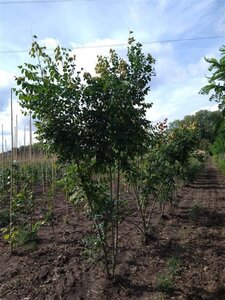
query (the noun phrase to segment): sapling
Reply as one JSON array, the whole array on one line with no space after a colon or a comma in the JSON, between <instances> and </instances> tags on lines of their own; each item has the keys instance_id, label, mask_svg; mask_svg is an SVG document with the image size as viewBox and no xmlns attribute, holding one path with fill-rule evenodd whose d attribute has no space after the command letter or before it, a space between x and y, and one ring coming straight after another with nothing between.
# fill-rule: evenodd
<instances>
[{"instance_id":1,"label":"sapling","mask_svg":"<svg viewBox=\"0 0 225 300\"><path fill-rule=\"evenodd\" d=\"M35 36L30 53L31 58L36 59L36 65L26 63L20 67L21 75L16 78L18 88L15 93L19 96L19 101L22 107L29 111L36 120L37 137L47 145L50 153L56 155L62 163L72 163L76 166L78 181L85 195L90 216L95 226L95 232L100 241L107 276L114 279L117 263L119 236L119 223L123 214L121 192L121 174L127 167L129 163L135 156L143 153L148 136L150 125L145 116L146 110L152 106L144 101L149 91L151 78L154 74L153 64L154 60L150 54L145 55L142 50L142 45L136 42L131 35L128 40L127 59L120 58L114 50L110 50L109 57L99 56L96 68L96 76L77 70L75 58L69 50L57 46L52 57L47 53L46 49L38 44ZM98 180L98 175L105 178L110 169L116 172L116 182L111 179L111 183L107 184ZM115 188L115 194L111 193L113 184Z\"/></svg>"}]
</instances>

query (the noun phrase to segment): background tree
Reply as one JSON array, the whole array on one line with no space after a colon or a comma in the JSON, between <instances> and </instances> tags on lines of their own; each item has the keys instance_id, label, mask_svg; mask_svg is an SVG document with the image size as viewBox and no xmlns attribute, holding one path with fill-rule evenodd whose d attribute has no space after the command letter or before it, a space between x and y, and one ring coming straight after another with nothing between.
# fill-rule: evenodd
<instances>
[{"instance_id":1,"label":"background tree","mask_svg":"<svg viewBox=\"0 0 225 300\"><path fill-rule=\"evenodd\" d=\"M223 45L220 49L221 54L221 58L218 60L215 58L205 58L206 62L207 62L211 65L208 69L212 74L213 75L207 77L208 81L208 85L204 86L201 90L200 93L208 95L211 91L213 93L210 97L210 101L214 101L218 102L219 109L223 111L224 113L225 107L225 45Z\"/></svg>"},{"instance_id":2,"label":"background tree","mask_svg":"<svg viewBox=\"0 0 225 300\"><path fill-rule=\"evenodd\" d=\"M181 127L194 127L195 129L196 134L199 140L199 148L203 150L209 150L210 145L213 144L220 130L220 127L223 121L223 117L221 112L219 111L213 111L213 112L206 110L200 110L193 115L189 115L185 116L182 120L176 120L172 122L169 126L170 130Z\"/></svg>"},{"instance_id":3,"label":"background tree","mask_svg":"<svg viewBox=\"0 0 225 300\"><path fill-rule=\"evenodd\" d=\"M222 111L223 117L225 114L225 44L220 49L221 54L221 58L217 60L216 58L208 58L204 59L211 65L208 69L213 75L207 77L208 79L208 85L204 86L200 91L200 93L209 95L212 91L212 94L209 99L212 101L216 101L220 110ZM222 122L220 122L220 126L216 136L215 137L215 141L212 148L213 153L219 161L219 165L225 169L224 156L225 151L225 147L224 143L225 137L224 126L225 122L224 117Z\"/></svg>"}]
</instances>

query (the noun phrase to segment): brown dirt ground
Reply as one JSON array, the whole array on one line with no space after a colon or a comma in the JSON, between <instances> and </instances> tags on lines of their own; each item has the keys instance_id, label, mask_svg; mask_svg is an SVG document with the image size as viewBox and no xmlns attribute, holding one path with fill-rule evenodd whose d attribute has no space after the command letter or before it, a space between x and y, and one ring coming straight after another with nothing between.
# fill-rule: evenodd
<instances>
[{"instance_id":1,"label":"brown dirt ground","mask_svg":"<svg viewBox=\"0 0 225 300\"><path fill-rule=\"evenodd\" d=\"M133 225L126 223L121 224L121 240L119 252L119 264L117 270L117 279L113 283L107 280L101 267L88 265L83 256L82 238L92 230L91 222L87 220L82 212L76 212L70 205L69 210L69 225L65 221L65 204L62 194L58 194L55 200L56 206L55 212L56 218L53 232L52 227L46 225L41 228L39 234L40 240L35 250L29 251L19 248L14 255L9 255L9 246L0 237L0 299L8 300L21 299L27 300L40 299L55 300L62 299L79 300L86 300L151 299L156 300L167 299L195 300L199 299L216 300L225 299L225 177L221 174L210 160L194 182L188 186L182 188L178 194L178 204L174 207L170 207L166 212L166 218L161 219L157 213L154 217L156 239L144 246L141 242L141 234ZM172 286L166 290L159 290L160 276L168 274L168 260L175 257L179 267L171 280ZM131 219L136 222L140 221L134 207Z\"/></svg>"}]
</instances>

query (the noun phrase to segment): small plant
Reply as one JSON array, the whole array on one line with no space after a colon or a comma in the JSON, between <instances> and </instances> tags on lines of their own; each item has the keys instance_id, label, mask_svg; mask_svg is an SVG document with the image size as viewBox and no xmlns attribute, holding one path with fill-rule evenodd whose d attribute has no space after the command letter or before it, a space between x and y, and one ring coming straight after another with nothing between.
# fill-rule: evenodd
<instances>
[{"instance_id":1,"label":"small plant","mask_svg":"<svg viewBox=\"0 0 225 300\"><path fill-rule=\"evenodd\" d=\"M194 203L191 207L190 212L190 216L192 220L195 220L198 216L200 212L200 208L199 205L195 204Z\"/></svg>"},{"instance_id":2,"label":"small plant","mask_svg":"<svg viewBox=\"0 0 225 300\"><path fill-rule=\"evenodd\" d=\"M158 276L158 289L162 291L167 291L171 290L174 286L175 285L174 278L180 271L180 262L178 258L176 257L172 257L167 260L167 269L165 273Z\"/></svg>"},{"instance_id":3,"label":"small plant","mask_svg":"<svg viewBox=\"0 0 225 300\"><path fill-rule=\"evenodd\" d=\"M172 276L173 274L173 276L178 274L180 270L180 263L179 259L175 257L170 257L172 258L169 258L167 262L168 271Z\"/></svg>"},{"instance_id":4,"label":"small plant","mask_svg":"<svg viewBox=\"0 0 225 300\"><path fill-rule=\"evenodd\" d=\"M88 235L90 236L86 236L82 241L84 246L84 249L83 254L88 261L94 265L100 261L101 261L102 254L101 241L98 236L94 235Z\"/></svg>"},{"instance_id":5,"label":"small plant","mask_svg":"<svg viewBox=\"0 0 225 300\"><path fill-rule=\"evenodd\" d=\"M23 227L13 227L10 235L9 230L10 229L6 228L2 229L3 236L4 240L9 242L13 244L13 245L22 246L31 246L32 249L34 245L35 247L38 240L38 230L40 227L42 223L40 222L36 222L32 227L32 228L28 225L27 225Z\"/></svg>"},{"instance_id":6,"label":"small plant","mask_svg":"<svg viewBox=\"0 0 225 300\"><path fill-rule=\"evenodd\" d=\"M29 229L25 227L26 228L19 229L16 234L13 242L17 245L22 246L30 244L36 243L37 239L37 231L35 230L30 231Z\"/></svg>"},{"instance_id":7,"label":"small plant","mask_svg":"<svg viewBox=\"0 0 225 300\"><path fill-rule=\"evenodd\" d=\"M54 212L51 210L47 210L49 211L44 212L44 222L48 224L52 224L54 220Z\"/></svg>"},{"instance_id":8,"label":"small plant","mask_svg":"<svg viewBox=\"0 0 225 300\"><path fill-rule=\"evenodd\" d=\"M171 274L167 273L165 274L161 274L158 278L158 289L162 291L167 291L171 290L174 286L174 282L172 277Z\"/></svg>"}]
</instances>

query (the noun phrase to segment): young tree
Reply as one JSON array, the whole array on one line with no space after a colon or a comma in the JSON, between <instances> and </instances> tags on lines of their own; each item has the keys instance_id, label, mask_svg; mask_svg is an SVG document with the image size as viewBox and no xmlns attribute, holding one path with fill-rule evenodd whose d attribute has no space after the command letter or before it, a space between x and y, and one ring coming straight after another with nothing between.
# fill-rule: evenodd
<instances>
[{"instance_id":1,"label":"young tree","mask_svg":"<svg viewBox=\"0 0 225 300\"><path fill-rule=\"evenodd\" d=\"M75 166L79 183L85 193L91 217L94 221L99 243L103 253L105 267L108 276L114 278L118 252L119 223L121 216L120 181L121 171L125 169L131 159L144 152L149 138L149 131L151 124L145 117L146 109L151 107L151 104L146 104L145 97L149 91L151 78L154 74L153 64L154 60L150 54L146 55L142 52L142 47L140 43L135 44L134 38L130 37L128 41L127 59L119 58L114 50L110 50L109 57L98 57L95 76L77 71L75 58L70 51L64 48L56 47L53 58L47 54L45 47L41 47L35 40L29 55L37 60L36 64L25 64L19 67L22 75L16 78L17 84L20 88L16 90L21 106L32 113L33 117L38 118L36 122L38 137L42 142L46 144L51 152L57 155L62 162L72 162ZM95 179L95 174L109 174L109 192L106 183ZM112 189L112 170L117 174L116 192Z\"/></svg>"}]
</instances>

